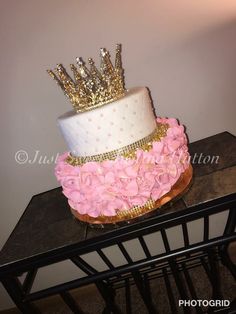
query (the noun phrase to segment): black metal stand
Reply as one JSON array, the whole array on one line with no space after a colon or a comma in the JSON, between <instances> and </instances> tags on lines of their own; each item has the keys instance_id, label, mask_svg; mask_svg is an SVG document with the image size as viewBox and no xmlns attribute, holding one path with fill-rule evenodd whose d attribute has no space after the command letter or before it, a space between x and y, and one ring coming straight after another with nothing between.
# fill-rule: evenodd
<instances>
[{"instance_id":1,"label":"black metal stand","mask_svg":"<svg viewBox=\"0 0 236 314\"><path fill-rule=\"evenodd\" d=\"M39 314L40 312L32 303L28 302L24 302L24 296L21 285L18 279L18 278L9 277L7 278L1 280L1 281L6 290L20 311L25 314L33 314L31 313Z\"/></svg>"}]
</instances>

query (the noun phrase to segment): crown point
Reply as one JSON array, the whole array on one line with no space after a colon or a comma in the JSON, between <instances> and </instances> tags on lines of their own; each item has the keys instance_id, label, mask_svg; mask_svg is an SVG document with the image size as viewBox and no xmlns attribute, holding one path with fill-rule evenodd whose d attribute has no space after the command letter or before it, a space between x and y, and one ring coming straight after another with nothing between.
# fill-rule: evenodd
<instances>
[{"instance_id":1,"label":"crown point","mask_svg":"<svg viewBox=\"0 0 236 314\"><path fill-rule=\"evenodd\" d=\"M103 57L106 55L107 55L107 50L105 48L101 48L100 50L102 58Z\"/></svg>"},{"instance_id":2,"label":"crown point","mask_svg":"<svg viewBox=\"0 0 236 314\"><path fill-rule=\"evenodd\" d=\"M56 80L56 75L52 72L54 71L47 69L49 70L46 70L49 75L54 79Z\"/></svg>"},{"instance_id":3,"label":"crown point","mask_svg":"<svg viewBox=\"0 0 236 314\"><path fill-rule=\"evenodd\" d=\"M76 70L77 72L77 69L75 65L74 64L70 64L70 67L72 71Z\"/></svg>"},{"instance_id":4,"label":"crown point","mask_svg":"<svg viewBox=\"0 0 236 314\"><path fill-rule=\"evenodd\" d=\"M84 62L82 58L81 57L77 57L76 60L77 64L80 66L84 65Z\"/></svg>"}]
</instances>

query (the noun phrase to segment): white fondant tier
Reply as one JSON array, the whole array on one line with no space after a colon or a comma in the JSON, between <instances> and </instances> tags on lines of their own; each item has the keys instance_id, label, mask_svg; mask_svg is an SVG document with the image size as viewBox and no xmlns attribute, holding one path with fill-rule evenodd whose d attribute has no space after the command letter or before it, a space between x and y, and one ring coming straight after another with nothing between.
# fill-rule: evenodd
<instances>
[{"instance_id":1,"label":"white fondant tier","mask_svg":"<svg viewBox=\"0 0 236 314\"><path fill-rule=\"evenodd\" d=\"M156 129L156 121L150 97L147 88L143 87L136 87L127 91L125 96L118 100L93 110L81 113L76 113L73 111L68 112L58 118L58 123L63 136L71 152L75 156L87 156L100 154L115 150L131 144L151 134Z\"/></svg>"}]
</instances>

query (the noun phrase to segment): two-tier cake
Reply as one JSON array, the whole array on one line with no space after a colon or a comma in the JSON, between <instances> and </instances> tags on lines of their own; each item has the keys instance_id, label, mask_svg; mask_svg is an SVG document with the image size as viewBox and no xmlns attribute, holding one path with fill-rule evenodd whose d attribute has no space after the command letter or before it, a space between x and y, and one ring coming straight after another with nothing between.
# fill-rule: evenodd
<instances>
[{"instance_id":1,"label":"two-tier cake","mask_svg":"<svg viewBox=\"0 0 236 314\"><path fill-rule=\"evenodd\" d=\"M96 68L93 59L89 59L90 68L88 69L81 58L77 58L78 66L70 65L75 79L71 78L63 66L59 64L54 72L48 71L62 89L73 105L74 110L68 112L58 118L59 127L70 150L59 157L55 170L55 174L63 189L63 193L67 197L72 213L81 220L92 223L114 223L124 220L129 220L158 208L184 191L191 181L192 173L187 145L187 141L183 126L178 124L177 119L156 118L148 90L144 87L138 87L125 90L124 83L120 45L117 45L115 64L111 63L109 54L105 49L101 49L101 64L100 71Z\"/></svg>"}]
</instances>

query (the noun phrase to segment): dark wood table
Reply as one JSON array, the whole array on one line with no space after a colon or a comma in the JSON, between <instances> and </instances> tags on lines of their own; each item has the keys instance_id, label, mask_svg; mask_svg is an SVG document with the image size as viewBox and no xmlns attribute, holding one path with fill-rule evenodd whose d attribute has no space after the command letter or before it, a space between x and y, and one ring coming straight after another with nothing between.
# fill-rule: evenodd
<instances>
[{"instance_id":1,"label":"dark wood table","mask_svg":"<svg viewBox=\"0 0 236 314\"><path fill-rule=\"evenodd\" d=\"M37 309L31 304L32 300L59 292L67 303L73 308L73 303L69 295L63 292L73 287L92 282L101 282L107 278L102 277L103 273L96 272L95 276L89 276L83 279L81 283L75 280L72 284L61 286L57 289L44 291L40 294L34 293L30 296L30 291L36 271L40 267L58 262L63 260L70 259L79 266L79 262L74 257L105 245L108 240L121 238L126 241L129 236L139 230L145 230L139 235L139 240L146 231L148 226L152 226L181 217L186 217L193 212L197 219L197 211L212 206L229 203L232 208L236 201L236 138L227 131L195 142L189 145L194 173L193 184L187 193L179 200L129 223L111 228L96 229L78 221L73 218L68 207L67 200L63 195L60 187L37 195L33 196L23 214L0 253L0 279L14 302L23 313L36 313ZM24 272L28 272L25 282L22 286L17 277ZM231 232L223 242L228 243L235 239L235 233ZM135 263L129 270L137 270ZM105 256L101 257L109 264ZM184 232L184 240L186 240L186 232ZM115 272L115 267L109 267ZM91 270L86 273L91 275ZM232 215L231 220L236 218ZM101 291L104 287L100 285ZM118 267L119 272L123 271Z\"/></svg>"}]
</instances>

